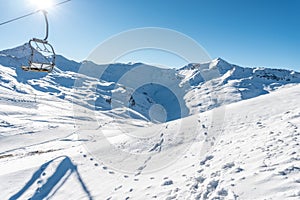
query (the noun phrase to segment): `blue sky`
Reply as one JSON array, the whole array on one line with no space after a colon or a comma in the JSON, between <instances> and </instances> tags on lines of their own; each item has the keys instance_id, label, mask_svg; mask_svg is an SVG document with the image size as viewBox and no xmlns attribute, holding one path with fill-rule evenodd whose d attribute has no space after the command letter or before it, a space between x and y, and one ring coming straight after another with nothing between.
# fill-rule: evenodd
<instances>
[{"instance_id":1,"label":"blue sky","mask_svg":"<svg viewBox=\"0 0 300 200\"><path fill-rule=\"evenodd\" d=\"M300 71L300 1L295 0L186 0L73 0L68 3L49 11L50 30L49 41L55 48L57 53L78 61L84 60L95 47L108 38L123 31L145 27L158 27L176 30L192 38L202 45L212 58L220 57L230 62L244 66L261 66L294 69ZM12 23L0 26L0 49L6 49L23 44L33 37L43 37L44 25L42 16L37 14ZM29 0L0 0L0 22L31 12L35 9ZM150 57L154 60L153 52L138 53L134 57L145 56L146 61ZM164 58L173 60L169 55ZM170 64L176 68L176 62ZM177 65L182 64L177 58ZM58 3L59 0L52 0ZM147 57L147 53L152 55Z\"/></svg>"}]
</instances>

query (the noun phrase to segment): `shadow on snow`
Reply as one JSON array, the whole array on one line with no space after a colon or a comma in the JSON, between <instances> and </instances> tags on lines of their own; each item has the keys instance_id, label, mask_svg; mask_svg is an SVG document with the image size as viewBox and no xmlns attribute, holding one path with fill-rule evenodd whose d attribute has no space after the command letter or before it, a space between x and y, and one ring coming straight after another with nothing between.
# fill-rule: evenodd
<instances>
[{"instance_id":1,"label":"shadow on snow","mask_svg":"<svg viewBox=\"0 0 300 200\"><path fill-rule=\"evenodd\" d=\"M40 188L35 191L31 198L28 199L33 200L48 198L53 197L57 191L61 188L71 175L74 174L76 175L77 179L86 195L91 200L93 199L88 189L84 183L79 173L75 164L73 164L69 157L65 156L60 156L44 164L33 174L31 178L22 189L8 199L10 200L14 200L18 199L37 181L38 181L45 171L46 168L52 163L56 160L60 158L64 158L60 162L55 171L46 181Z\"/></svg>"}]
</instances>

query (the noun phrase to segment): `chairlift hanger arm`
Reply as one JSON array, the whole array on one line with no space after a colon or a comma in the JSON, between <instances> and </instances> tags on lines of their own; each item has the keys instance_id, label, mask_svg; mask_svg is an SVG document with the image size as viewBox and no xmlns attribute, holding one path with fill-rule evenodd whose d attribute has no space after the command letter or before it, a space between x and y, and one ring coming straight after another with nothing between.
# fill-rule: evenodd
<instances>
[{"instance_id":1,"label":"chairlift hanger arm","mask_svg":"<svg viewBox=\"0 0 300 200\"><path fill-rule=\"evenodd\" d=\"M46 35L44 39L46 41L48 39L49 25L47 17L47 11L43 10L41 10L44 16L46 25Z\"/></svg>"},{"instance_id":2,"label":"chairlift hanger arm","mask_svg":"<svg viewBox=\"0 0 300 200\"><path fill-rule=\"evenodd\" d=\"M47 43L48 36L49 30L49 25L47 15L47 11L45 10L39 10L41 11L43 15L45 20L46 26L45 38L43 39L34 38L31 40L36 41L43 43Z\"/></svg>"}]
</instances>

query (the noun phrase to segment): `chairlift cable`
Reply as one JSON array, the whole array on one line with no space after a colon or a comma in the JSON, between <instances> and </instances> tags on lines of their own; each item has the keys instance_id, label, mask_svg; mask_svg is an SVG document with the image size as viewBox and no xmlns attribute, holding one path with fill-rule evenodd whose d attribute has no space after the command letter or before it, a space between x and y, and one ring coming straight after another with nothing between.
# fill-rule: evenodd
<instances>
[{"instance_id":1,"label":"chairlift cable","mask_svg":"<svg viewBox=\"0 0 300 200\"><path fill-rule=\"evenodd\" d=\"M3 25L16 21L21 19L35 14L41 11L44 11L44 9L40 9L38 10L37 10L28 14L15 18L12 19L4 22L0 23L0 26ZM63 1L53 5L53 7L55 7L68 2L72 0L66 0L64 1Z\"/></svg>"}]
</instances>

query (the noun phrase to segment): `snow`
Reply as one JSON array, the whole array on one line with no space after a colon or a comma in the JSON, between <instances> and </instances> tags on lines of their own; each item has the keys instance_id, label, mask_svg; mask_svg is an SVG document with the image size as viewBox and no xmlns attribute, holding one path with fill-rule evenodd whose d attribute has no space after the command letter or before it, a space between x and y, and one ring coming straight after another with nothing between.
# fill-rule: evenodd
<instances>
[{"instance_id":1,"label":"snow","mask_svg":"<svg viewBox=\"0 0 300 200\"><path fill-rule=\"evenodd\" d=\"M100 65L87 61L79 63L57 56L57 66L52 74L44 75L22 72L19 68L26 60L25 47L0 51L0 199L243 199L300 199L300 110L299 106L300 94L300 73L294 71L263 68L245 68L231 64L219 58L207 63L194 63L177 70L157 68L140 63Z\"/></svg>"}]
</instances>

